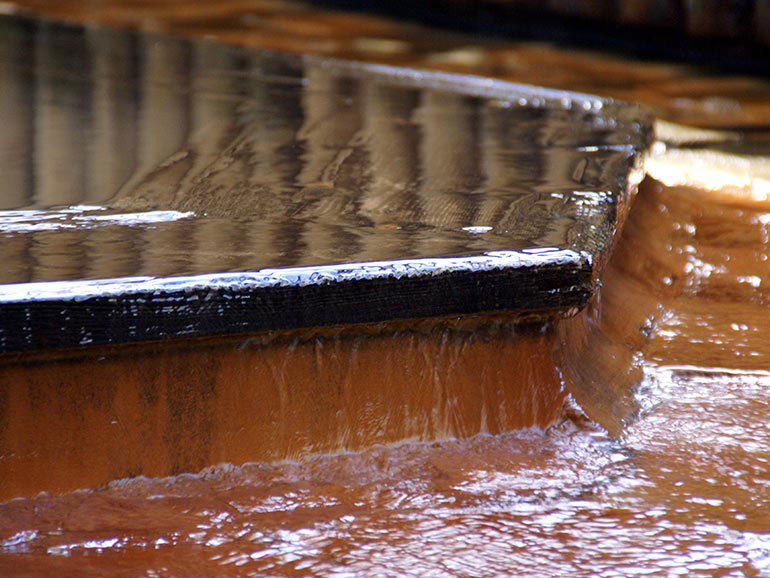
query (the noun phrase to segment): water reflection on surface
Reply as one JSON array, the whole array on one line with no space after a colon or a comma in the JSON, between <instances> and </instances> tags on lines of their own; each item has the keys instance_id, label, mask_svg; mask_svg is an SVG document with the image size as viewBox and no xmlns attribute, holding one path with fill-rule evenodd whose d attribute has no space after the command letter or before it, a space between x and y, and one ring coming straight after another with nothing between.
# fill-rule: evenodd
<instances>
[{"instance_id":1,"label":"water reflection on surface","mask_svg":"<svg viewBox=\"0 0 770 578\"><path fill-rule=\"evenodd\" d=\"M117 482L102 490L8 502L0 507L0 566L41 575L63 573L174 575L189 573L277 575L404 575L408 576L689 574L762 575L770 570L769 464L766 450L770 437L765 418L770 401L769 342L762 337L767 330L763 291L768 273L756 268L767 248L758 217L765 214L762 205L734 206L720 196L691 189L667 189L648 179L634 207L602 290L603 307L611 307L612 299L631 298L649 324L607 318L603 335L617 337L622 329L645 358L639 363L645 379L636 396L642 410L614 439L570 405L551 428L461 440L376 447L357 453L314 457L305 461L215 467L196 475ZM705 276L687 265L696 257L710 263L720 245L731 258L721 275ZM586 366L600 367L604 351L599 349ZM757 275L760 284L740 282L746 275ZM754 355L735 355L735 348L750 348Z\"/></svg>"},{"instance_id":2,"label":"water reflection on surface","mask_svg":"<svg viewBox=\"0 0 770 578\"><path fill-rule=\"evenodd\" d=\"M766 322L768 217L763 206L684 187L666 187L649 179L638 199L606 276L600 300L580 322L597 348L566 350L584 371L574 376L573 393L588 414L606 427L622 425L614 439L570 406L551 428L460 440L373 448L359 453L315 457L301 462L222 466L194 475L118 482L104 489L0 504L0 569L4 574L53 575L357 575L451 576L697 574L753 576L770 573L770 536L767 408L770 404L770 325ZM143 136L145 160L130 161L146 168L165 157L170 172L190 159L177 155L176 127L189 123L188 109L159 88L178 113L157 141ZM294 237L321 243L334 224L303 223L299 228L269 237L295 257L304 247ZM148 230L170 246L205 231L217 239L229 239L227 230L192 227L188 217L172 222L184 231ZM643 384L633 400L641 410L629 420L626 383L612 371L631 362L641 373ZM413 180L412 165L389 166L391 155L372 147L371 164ZM411 206L385 181L368 202L391 195L396 206ZM401 93L402 99L370 104L413 111L415 94ZM133 231L123 237L111 231L110 240L133 248ZM156 210L139 196L128 199L144 214ZM114 275L143 268L144 264L117 264ZM88 227L89 242L98 247L101 227ZM7 207L15 211L39 209L23 200ZM57 153L50 149L39 162L55 165ZM31 117L22 115L5 126L26 126ZM32 174L26 169L12 174L22 184ZM99 274L114 260L97 256ZM490 180L501 166L484 161ZM375 130L399 134L397 127L384 123ZM698 113L700 98L681 104ZM283 164L284 174L295 175L301 167ZM74 255L83 248L80 238L71 238ZM32 270L24 269L18 280L37 278ZM196 207L180 205L171 208L183 215ZM433 127L432 143L440 141L442 127ZM164 116L142 120L156 126ZM27 192L31 184L8 189ZM214 142L220 128L211 128ZM269 147L265 155L281 153Z\"/></svg>"},{"instance_id":3,"label":"water reflection on surface","mask_svg":"<svg viewBox=\"0 0 770 578\"><path fill-rule=\"evenodd\" d=\"M341 10L329 10L318 3L299 0L221 0L215 3L204 0L173 0L138 3L132 0L112 0L96 3L89 0L13 0L6 3L8 12L17 11L77 22L99 23L119 27L215 39L221 42L264 49L333 56L348 59L463 72L536 85L595 94L650 106L659 117L691 126L733 128L767 129L767 119L770 112L770 83L765 78L725 74L712 67L633 58L623 55L537 41L491 38L454 33L381 16ZM621 2L623 10L647 10L648 18L672 18L668 24L683 25L683 21L672 16L684 6L679 3L656 0ZM690 15L704 16L713 24L721 22L712 11L727 6L727 12L736 15L735 6L698 0L686 10ZM545 2L545 9L578 9L598 3ZM744 7L754 6L756 23L765 22L759 13L768 10L763 0L738 4ZM610 9L601 11L607 18L621 15ZM768 26L760 34L768 35Z\"/></svg>"},{"instance_id":4,"label":"water reflection on surface","mask_svg":"<svg viewBox=\"0 0 770 578\"><path fill-rule=\"evenodd\" d=\"M635 152L646 145L646 127L638 110L597 100L563 98L555 107L521 93L498 99L454 93L450 82L443 90L407 86L385 76L361 74L300 56L91 27L81 28L4 17L0 22L0 71L4 88L0 122L6 127L0 145L4 178L0 194L0 248L6 257L0 283L145 275L164 276L353 262L480 254L487 251L550 247L592 249L594 241L601 248L628 185L626 177Z\"/></svg>"}]
</instances>

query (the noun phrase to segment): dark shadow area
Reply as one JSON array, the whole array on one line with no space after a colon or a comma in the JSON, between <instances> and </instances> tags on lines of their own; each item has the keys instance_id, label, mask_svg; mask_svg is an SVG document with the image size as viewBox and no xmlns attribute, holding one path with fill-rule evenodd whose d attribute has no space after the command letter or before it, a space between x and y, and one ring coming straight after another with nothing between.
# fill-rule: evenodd
<instances>
[{"instance_id":1,"label":"dark shadow area","mask_svg":"<svg viewBox=\"0 0 770 578\"><path fill-rule=\"evenodd\" d=\"M735 2L696 2L687 7L676 1L635 3L595 2L552 3L524 1L494 1L436 0L425 2L390 2L386 0L316 0L316 4L330 8L370 12L441 28L494 38L551 42L569 46L615 52L636 59L671 60L704 66L724 72L770 76L769 20L759 2L741 1ZM636 12L624 8L623 4L658 4Z\"/></svg>"}]
</instances>

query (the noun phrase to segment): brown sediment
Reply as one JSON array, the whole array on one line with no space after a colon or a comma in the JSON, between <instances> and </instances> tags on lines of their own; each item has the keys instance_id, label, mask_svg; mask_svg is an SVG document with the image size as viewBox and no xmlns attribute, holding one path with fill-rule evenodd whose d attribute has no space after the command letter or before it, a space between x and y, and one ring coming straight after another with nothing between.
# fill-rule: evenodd
<instances>
[{"instance_id":1,"label":"brown sediment","mask_svg":"<svg viewBox=\"0 0 770 578\"><path fill-rule=\"evenodd\" d=\"M551 360L552 334L545 326L524 326L498 321L482 325L435 322L409 329L383 331L383 327L314 335L288 334L276 339L248 338L194 341L97 351L75 357L16 359L1 366L0 499L97 486L114 479L138 475L163 476L194 471L219 463L294 459L318 453L358 450L376 444L410 440L434 440L548 425L559 412L565 394Z\"/></svg>"},{"instance_id":2,"label":"brown sediment","mask_svg":"<svg viewBox=\"0 0 770 578\"><path fill-rule=\"evenodd\" d=\"M32 275L47 281L109 274L159 276L279 267L472 254L496 251L570 249L599 274L607 244L628 206L635 180L628 178L649 135L635 132L644 113L632 107L627 118L612 115L613 103L596 104L613 128L628 126L628 132L598 129L585 107L513 109L504 104L430 90L415 91L333 74L323 63L160 37L116 35L114 47L95 31L12 20L4 23L10 31L30 29L46 68L36 73L42 135L51 136L35 166L51 172L30 198L81 211L80 202L111 202L122 209L177 209L223 218L217 223L179 219L168 230L157 224L118 231L115 237L71 223L58 241L45 226L26 230L42 233L28 251L41 265ZM219 463L291 459L406 440L435 440L549 425L558 414L565 394L551 358L554 338L550 322L579 301L543 312L561 289L548 287L530 304L514 302L530 319L508 315L296 333L157 343L144 346L51 353L50 331L77 337L63 346L95 343L94 336L66 329L69 311L47 310L54 320L41 331L47 353L0 358L4 420L0 438L0 498L97 486L117 478L188 473ZM424 299L428 316L450 298L494 310L532 280L510 278L486 305L461 293L462 283L451 279L444 295L425 290L393 303L393 317L401 317L415 298ZM71 42L82 59L83 76L68 75L64 95L54 95L59 61ZM118 148L129 153L112 167L87 161L94 145L107 152L125 123L136 128ZM67 128L94 116L110 126L95 143L60 126ZM558 269L552 278L588 293L593 281L586 266L586 281ZM19 340L32 315L19 312L18 323L6 319L7 335ZM352 293L346 299L357 321L375 307ZM99 305L93 314L118 334L124 322ZM26 248L5 258L15 282L27 256ZM144 300L133 309L151 325L162 323ZM309 315L333 302L309 299L297 303ZM205 313L224 326L222 310L207 304ZM118 184L120 192L89 189L96 182ZM137 45L137 65L125 65L123 55ZM103 107L110 93L117 99L107 110L91 111L90 102ZM380 291L387 296L407 280L399 278ZM95 79L113 58L124 64ZM274 314L290 316L290 307L278 305ZM499 232L485 240L476 229ZM56 178L70 163L69 180ZM72 144L78 135L86 140L83 148ZM255 302L243 316L265 306ZM114 91L118 79L127 90Z\"/></svg>"},{"instance_id":3,"label":"brown sediment","mask_svg":"<svg viewBox=\"0 0 770 578\"><path fill-rule=\"evenodd\" d=\"M46 482L21 481L17 487L61 490L100 484L115 478L139 474L168 475L226 461L237 463L299 457L409 439L440 439L549 424L558 414L563 395L551 353L567 389L588 415L615 436L638 417L637 388L647 361L757 370L770 366L763 348L765 329L755 321L761 319L764 296L767 225L762 204L736 204L736 196L681 187L668 188L648 177L603 278L603 288L585 311L556 325L555 331L533 322L518 325L504 315L447 320L323 329L308 333L287 332L272 335L97 350L85 356L63 351L54 362L39 356L21 356L4 367L4 432L6 463L19 475L21 462L45 472ZM59 483L49 473L49 461L32 459L48 446L50 458L64 462ZM67 438L54 433L81 430ZM725 344L731 344L733 353L725 358ZM126 456L122 461L108 458L115 453ZM51 427L40 429L35 419Z\"/></svg>"}]
</instances>

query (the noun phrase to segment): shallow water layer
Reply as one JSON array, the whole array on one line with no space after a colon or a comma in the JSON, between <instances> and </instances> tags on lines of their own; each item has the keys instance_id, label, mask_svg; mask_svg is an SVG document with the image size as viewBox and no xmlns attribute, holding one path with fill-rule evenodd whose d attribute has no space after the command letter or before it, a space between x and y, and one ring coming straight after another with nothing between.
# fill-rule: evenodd
<instances>
[{"instance_id":1,"label":"shallow water layer","mask_svg":"<svg viewBox=\"0 0 770 578\"><path fill-rule=\"evenodd\" d=\"M2 16L0 20L0 71L4 87L0 124L9 127L0 140L0 250L6 257L0 273L0 353L291 329L507 310L548 319L571 314L591 296L616 231L640 180L639 164L651 138L651 117L638 106L595 97L480 78L352 62L164 36Z\"/></svg>"},{"instance_id":2,"label":"shallow water layer","mask_svg":"<svg viewBox=\"0 0 770 578\"><path fill-rule=\"evenodd\" d=\"M375 447L360 453L321 456L304 461L216 467L195 475L119 482L101 490L9 502L0 507L0 566L8 573L88 575L340 575L474 576L481 575L763 575L770 570L770 466L766 450L770 437L765 417L770 400L768 326L765 305L766 214L760 205L738 205L714 193L671 187L649 180L643 186L609 268L600 299L587 323L610 349L595 349L591 359L572 359L587 369L573 391L599 423L613 415L611 400L624 398L620 384L613 398L609 382L591 378L591 368L612 367L622 349L643 353L633 359L644 379L633 400L636 413L613 439L570 404L550 428L455 441ZM609 396L592 396L590 387L604 387ZM622 302L633 315L617 315Z\"/></svg>"},{"instance_id":3,"label":"shallow water layer","mask_svg":"<svg viewBox=\"0 0 770 578\"><path fill-rule=\"evenodd\" d=\"M479 78L456 82L396 72L390 73L295 55L168 37L0 17L0 72L2 79L0 158L4 174L0 197L0 249L7 259L0 273L0 283L141 276L170 276L363 262L477 255L490 251L601 246L615 206L624 202L627 184L623 179L638 151L646 147L648 127L642 111L597 98L525 88L497 88Z\"/></svg>"},{"instance_id":4,"label":"shallow water layer","mask_svg":"<svg viewBox=\"0 0 770 578\"><path fill-rule=\"evenodd\" d=\"M760 206L690 188L647 181L627 224L625 235L606 274L600 299L561 336L585 336L560 353L573 396L592 419L620 435L613 439L570 406L552 428L453 441L378 447L359 453L318 457L297 463L267 463L210 469L198 475L117 483L105 489L0 504L0 573L27 575L258 575L267 576L434 575L438 576L583 575L765 575L770 573L770 535L767 407L770 402L770 342L766 308L767 211ZM617 60L538 47L498 48L458 46L435 57L439 65L492 70L528 80L598 91L651 102L675 119L712 126L765 122L767 84L753 79L693 79L670 66L631 66ZM248 30L238 32L214 18L197 29L244 42L293 43L303 48L354 45L374 50L414 46L363 37L319 40L326 33L318 18L271 18L272 35L259 18L242 19ZM280 24L307 33L301 42L281 31ZM393 33L368 21L370 35ZM627 388L639 378L643 386L636 394ZM162 20L154 13L149 26Z\"/></svg>"}]
</instances>

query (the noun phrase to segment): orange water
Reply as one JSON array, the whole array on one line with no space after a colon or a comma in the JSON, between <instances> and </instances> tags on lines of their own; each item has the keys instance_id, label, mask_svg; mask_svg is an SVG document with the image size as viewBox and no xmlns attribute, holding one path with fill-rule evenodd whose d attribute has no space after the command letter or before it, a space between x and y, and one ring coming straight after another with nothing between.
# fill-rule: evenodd
<instances>
[{"instance_id":1,"label":"orange water","mask_svg":"<svg viewBox=\"0 0 770 578\"><path fill-rule=\"evenodd\" d=\"M769 219L762 207L688 188L665 188L649 179L643 187L606 274L600 297L584 315L558 328L559 345L554 354L572 398L552 427L454 440L379 446L357 453L316 456L302 461L216 467L196 475L118 482L101 489L0 504L0 574L32 576L168 576L193 575L320 576L467 576L770 575L770 429L766 420L770 401L770 319L767 310ZM757 126L758 146L767 153L768 83L758 79L702 75L688 66L632 62L620 58L523 43L494 45L431 33L370 18L301 12L290 2L196 3L200 10L175 22L179 3L103 2L105 20L213 36L238 43L436 66L609 95L647 103L670 120L711 127ZM31 1L25 3L68 11L81 4L81 18L94 19L93 2L58 3ZM266 8L237 17L244 6Z\"/></svg>"},{"instance_id":2,"label":"orange water","mask_svg":"<svg viewBox=\"0 0 770 578\"><path fill-rule=\"evenodd\" d=\"M604 344L589 355L576 346L563 355L574 364L570 386L589 414L621 434L612 438L571 403L551 428L441 442L377 446L359 453L318 456L304 461L215 467L196 475L117 482L104 489L8 502L0 507L0 569L4 574L45 575L468 576L553 575L760 575L770 573L770 474L766 417L770 399L770 325L765 309L767 227L761 207L730 205L714 195L694 190L668 188L650 180L643 185L607 274L600 300L583 323L592 333L585 341ZM629 362L643 381L637 391L623 391L625 381L605 378L628 373Z\"/></svg>"}]
</instances>

